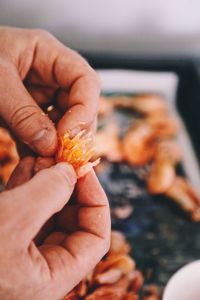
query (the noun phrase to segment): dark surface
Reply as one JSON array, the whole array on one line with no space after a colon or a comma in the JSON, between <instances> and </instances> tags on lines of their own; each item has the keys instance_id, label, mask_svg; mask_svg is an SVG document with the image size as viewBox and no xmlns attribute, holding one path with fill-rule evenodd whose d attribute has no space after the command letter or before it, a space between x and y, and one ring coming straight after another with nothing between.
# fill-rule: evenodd
<instances>
[{"instance_id":1,"label":"dark surface","mask_svg":"<svg viewBox=\"0 0 200 300\"><path fill-rule=\"evenodd\" d=\"M195 259L199 259L200 247L200 224L194 223L177 207L168 199L163 196L152 196L148 194L145 187L144 180L140 178L143 171L142 169L135 170L124 164L110 164L106 170L98 176L107 194L112 208L129 202L134 208L132 215L127 220L112 220L113 228L124 232L132 246L132 254L136 261L139 268L141 268L145 275L147 283L155 283L160 286L164 286L172 274L183 265Z\"/></svg>"},{"instance_id":2,"label":"dark surface","mask_svg":"<svg viewBox=\"0 0 200 300\"><path fill-rule=\"evenodd\" d=\"M153 56L133 56L112 54L102 53L97 54L83 53L83 54L92 66L97 69L121 69L152 71L159 71L164 72L168 71L176 73L179 78L179 83L177 95L177 107L182 117L193 142L194 149L200 162L200 60L192 57L175 56L177 57Z\"/></svg>"},{"instance_id":3,"label":"dark surface","mask_svg":"<svg viewBox=\"0 0 200 300\"><path fill-rule=\"evenodd\" d=\"M153 196L147 193L144 178L149 166L141 168L133 168L124 163L107 163L103 172L98 175L109 199L111 207L122 206L127 203L131 204L134 208L133 212L129 218L125 220L112 219L112 228L124 232L132 246L132 254L136 261L138 266L143 272L147 283L155 283L160 287L164 287L171 276L179 268L187 263L199 258L200 252L200 223L195 223L191 221L189 216L182 211L173 201L163 196ZM113 117L108 119L107 122L113 122L114 120L118 123L121 136L125 132L131 123L138 118L137 114L129 112L126 110L118 110L113 113ZM185 176L183 168L180 164L177 168L177 174Z\"/></svg>"}]
</instances>

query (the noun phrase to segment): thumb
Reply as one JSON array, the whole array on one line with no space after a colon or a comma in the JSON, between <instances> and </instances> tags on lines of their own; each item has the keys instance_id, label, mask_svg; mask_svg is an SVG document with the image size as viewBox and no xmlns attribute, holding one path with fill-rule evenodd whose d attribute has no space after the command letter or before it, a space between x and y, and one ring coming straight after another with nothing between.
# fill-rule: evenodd
<instances>
[{"instance_id":1,"label":"thumb","mask_svg":"<svg viewBox=\"0 0 200 300\"><path fill-rule=\"evenodd\" d=\"M24 241L28 245L30 242L36 235L45 222L54 214L61 210L68 201L73 191L77 179L75 172L72 166L66 163L60 163L50 168L43 170L36 174L31 180L24 184L7 192L4 192L5 201L11 199L12 207L10 205L9 208L10 212L6 212L10 220L12 220L15 233L24 245ZM14 214L15 218L12 218Z\"/></svg>"},{"instance_id":2,"label":"thumb","mask_svg":"<svg viewBox=\"0 0 200 300\"><path fill-rule=\"evenodd\" d=\"M0 89L1 93L0 98L0 114L1 116L12 130L19 138L23 142L29 145L33 150L37 152L41 155L48 156L54 154L56 148L57 142L57 137L56 130L51 120L42 111L28 92L22 82L14 66L7 63L2 64L0 61Z\"/></svg>"}]
</instances>

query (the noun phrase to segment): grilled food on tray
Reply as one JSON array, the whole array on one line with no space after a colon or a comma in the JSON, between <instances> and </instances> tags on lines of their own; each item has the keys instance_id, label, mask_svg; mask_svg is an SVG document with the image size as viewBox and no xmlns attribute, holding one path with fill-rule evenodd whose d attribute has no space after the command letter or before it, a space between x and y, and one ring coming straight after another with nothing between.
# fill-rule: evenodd
<instances>
[{"instance_id":1,"label":"grilled food on tray","mask_svg":"<svg viewBox=\"0 0 200 300\"><path fill-rule=\"evenodd\" d=\"M136 264L129 254L130 247L122 233L117 231L112 231L111 238L111 245L110 250L107 255L103 258L91 273L83 280L66 296L64 300L78 300L82 299L89 300L140 300L138 299L147 300L160 300L159 293L156 286L143 287L144 279L142 273L136 268Z\"/></svg>"},{"instance_id":2,"label":"grilled food on tray","mask_svg":"<svg viewBox=\"0 0 200 300\"><path fill-rule=\"evenodd\" d=\"M193 221L200 221L200 197L197 193L191 186L187 179L178 175L176 171L177 165L181 163L182 157L181 149L177 143L176 138L179 131L180 125L178 121L170 116L166 102L161 96L155 95L123 96L116 95L116 96L101 97L100 103L99 118L101 126L96 135L96 157L102 157L111 162L125 162L133 168L137 168L146 167L146 173L144 177L147 189L150 194L160 195L164 195L171 199L190 215ZM125 133L121 134L119 125L113 116L113 112L118 109L126 109L128 112L133 111L135 114L131 124L127 128ZM100 165L97 170L101 170Z\"/></svg>"}]
</instances>

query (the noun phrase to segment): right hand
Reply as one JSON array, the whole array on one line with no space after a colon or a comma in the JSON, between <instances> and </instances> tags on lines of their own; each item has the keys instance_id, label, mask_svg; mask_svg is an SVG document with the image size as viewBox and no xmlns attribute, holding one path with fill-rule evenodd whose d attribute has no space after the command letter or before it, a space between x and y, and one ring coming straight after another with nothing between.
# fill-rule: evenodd
<instances>
[{"instance_id":1,"label":"right hand","mask_svg":"<svg viewBox=\"0 0 200 300\"><path fill-rule=\"evenodd\" d=\"M100 185L94 172L89 173L78 181L76 187L76 202L72 204L67 204L76 184L76 175L72 167L64 162L39 172L32 178L35 159L28 157L21 161L11 177L9 184L10 189L0 194L0 257L1 261L0 268L0 299L9 300L19 300L23 299L38 300L60 300L91 271L108 250L110 237L110 216L108 202L104 192ZM36 246L33 240L43 225L55 214L54 225L42 245Z\"/></svg>"}]
</instances>

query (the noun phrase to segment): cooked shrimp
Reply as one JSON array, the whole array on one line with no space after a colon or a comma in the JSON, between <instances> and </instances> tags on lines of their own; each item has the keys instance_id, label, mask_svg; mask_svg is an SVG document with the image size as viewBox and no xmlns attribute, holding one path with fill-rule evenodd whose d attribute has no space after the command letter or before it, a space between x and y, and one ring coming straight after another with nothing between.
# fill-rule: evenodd
<instances>
[{"instance_id":1,"label":"cooked shrimp","mask_svg":"<svg viewBox=\"0 0 200 300\"><path fill-rule=\"evenodd\" d=\"M128 292L123 299L124 300L139 300L138 294L137 296L134 292Z\"/></svg>"},{"instance_id":2,"label":"cooked shrimp","mask_svg":"<svg viewBox=\"0 0 200 300\"><path fill-rule=\"evenodd\" d=\"M200 197L192 187L189 182L185 179L181 177L176 177L169 189L165 192L165 195L171 198L179 205L183 208L183 210L189 213L194 221L200 221Z\"/></svg>"},{"instance_id":3,"label":"cooked shrimp","mask_svg":"<svg viewBox=\"0 0 200 300\"><path fill-rule=\"evenodd\" d=\"M122 152L122 148L121 143L119 137L119 130L116 123L114 121L113 123L109 123L104 129L98 131L95 138L95 157L104 157L109 161L113 162L117 162L122 161L123 157Z\"/></svg>"},{"instance_id":4,"label":"cooked shrimp","mask_svg":"<svg viewBox=\"0 0 200 300\"><path fill-rule=\"evenodd\" d=\"M135 267L135 261L126 253L130 251L130 247L126 240L124 235L120 232L116 231L112 231L111 236L111 247L109 252L99 263L94 270L65 297L65 300L76 300L80 298L87 300L94 300L98 299L107 300L120 300L124 299L131 300L138 300L138 293L142 286L144 281L142 274Z\"/></svg>"},{"instance_id":5,"label":"cooked shrimp","mask_svg":"<svg viewBox=\"0 0 200 300\"><path fill-rule=\"evenodd\" d=\"M114 231L114 229L111 233L111 244L110 248L109 253L118 254L126 254L130 252L130 246L127 242L124 235L120 232L118 231Z\"/></svg>"},{"instance_id":6,"label":"cooked shrimp","mask_svg":"<svg viewBox=\"0 0 200 300\"><path fill-rule=\"evenodd\" d=\"M114 300L121 300L127 293L127 289L129 284L129 280L126 275L118 281L114 284L110 285L103 285L99 287L95 290L89 295L84 299L87 300L109 300L113 299Z\"/></svg>"},{"instance_id":7,"label":"cooked shrimp","mask_svg":"<svg viewBox=\"0 0 200 300\"><path fill-rule=\"evenodd\" d=\"M87 134L85 131L81 131L81 132L71 139L68 133L67 133L61 137L59 137L59 143L57 155L56 160L58 162L67 162L71 164L74 168L76 172L78 177L81 177L88 173L91 169L99 163L99 158L95 161L91 162L90 161L94 153L93 139L91 134Z\"/></svg>"},{"instance_id":8,"label":"cooked shrimp","mask_svg":"<svg viewBox=\"0 0 200 300\"><path fill-rule=\"evenodd\" d=\"M157 146L156 155L160 156L161 154L162 153L167 156L168 156L172 163L175 165L180 162L181 162L182 158L182 152L180 146L175 142L177 141L171 140L164 140L159 142Z\"/></svg>"},{"instance_id":9,"label":"cooked shrimp","mask_svg":"<svg viewBox=\"0 0 200 300\"><path fill-rule=\"evenodd\" d=\"M160 114L152 115L151 115L144 119L144 121L148 123L150 125L155 129L155 133L158 137L162 139L176 136L178 132L180 127L179 123L176 119L165 114L159 113Z\"/></svg>"},{"instance_id":10,"label":"cooked shrimp","mask_svg":"<svg viewBox=\"0 0 200 300\"><path fill-rule=\"evenodd\" d=\"M165 101L161 96L152 94L143 94L145 95L131 96L114 96L110 97L113 102L114 106L114 107L129 108L138 112L144 115L148 115L150 114L167 112L167 105Z\"/></svg>"},{"instance_id":11,"label":"cooked shrimp","mask_svg":"<svg viewBox=\"0 0 200 300\"><path fill-rule=\"evenodd\" d=\"M115 207L111 209L111 214L113 218L119 219L123 220L121 219L126 219L132 214L133 210L133 206L129 204L125 204L127 205L119 206Z\"/></svg>"},{"instance_id":12,"label":"cooked shrimp","mask_svg":"<svg viewBox=\"0 0 200 300\"><path fill-rule=\"evenodd\" d=\"M123 140L123 152L124 156L128 163L129 163L134 166L142 166L146 164L151 161L155 153L155 139L156 141L155 131L149 124L141 121L137 121L127 132Z\"/></svg>"},{"instance_id":13,"label":"cooked shrimp","mask_svg":"<svg viewBox=\"0 0 200 300\"><path fill-rule=\"evenodd\" d=\"M95 269L94 273L95 275L93 276L95 276L100 273L102 273L110 269L114 268L119 269L121 270L123 274L127 274L131 272L131 271L135 269L135 263L134 261L129 255L125 254L116 254L112 253L108 255L105 260L103 260L99 263Z\"/></svg>"},{"instance_id":14,"label":"cooked shrimp","mask_svg":"<svg viewBox=\"0 0 200 300\"><path fill-rule=\"evenodd\" d=\"M145 294L144 297L141 299L146 300L159 300L161 299L160 294L158 290L158 287L155 285L151 285L146 287L145 286L144 293Z\"/></svg>"},{"instance_id":15,"label":"cooked shrimp","mask_svg":"<svg viewBox=\"0 0 200 300\"><path fill-rule=\"evenodd\" d=\"M117 282L123 275L123 274L122 270L121 270L117 268L112 268L102 273L98 274L95 278L95 282L98 284L112 284Z\"/></svg>"},{"instance_id":16,"label":"cooked shrimp","mask_svg":"<svg viewBox=\"0 0 200 300\"><path fill-rule=\"evenodd\" d=\"M165 156L161 157L159 157L155 159L152 165L151 169L149 173L146 181L147 185L147 188L150 194L160 194L166 192L170 187L176 175L175 170L175 168L172 162L169 157Z\"/></svg>"},{"instance_id":17,"label":"cooked shrimp","mask_svg":"<svg viewBox=\"0 0 200 300\"><path fill-rule=\"evenodd\" d=\"M105 117L110 115L113 109L113 103L109 98L111 97L107 97L101 96L100 99L98 113L98 117Z\"/></svg>"}]
</instances>

